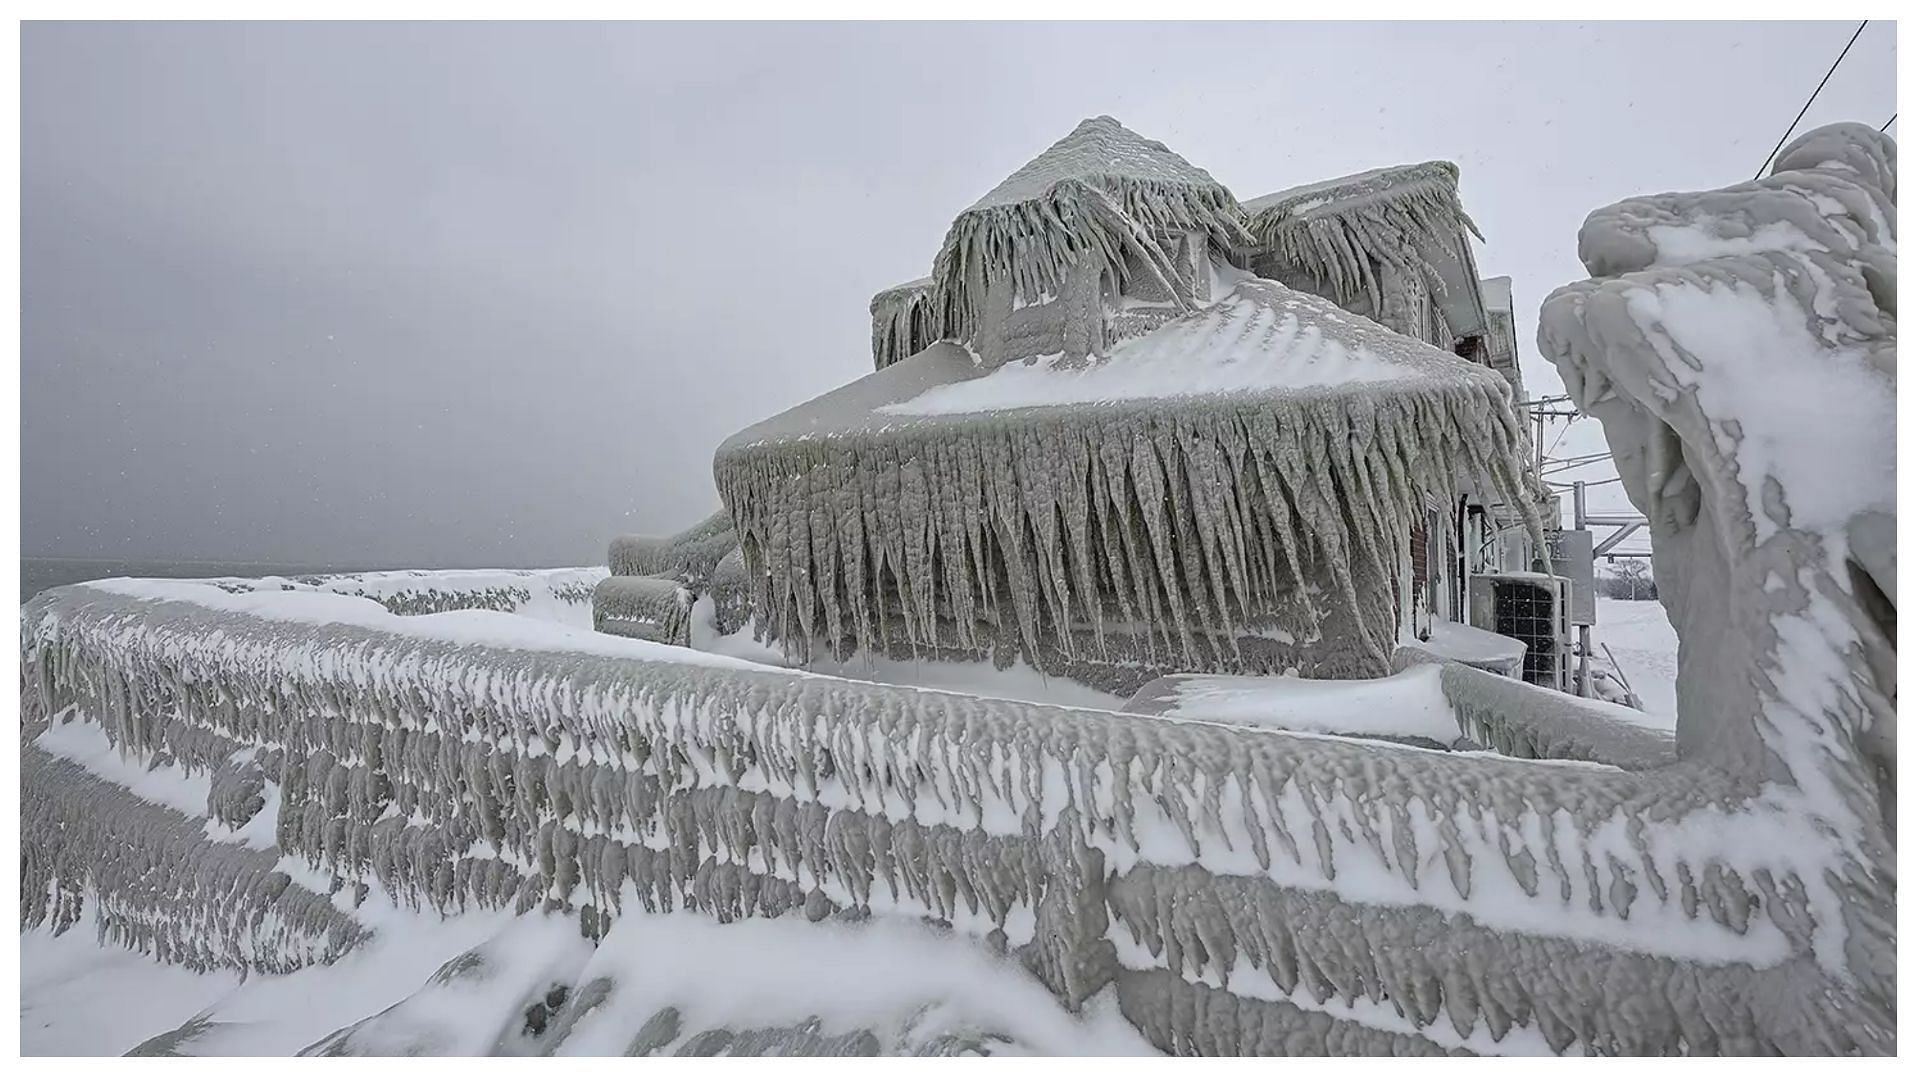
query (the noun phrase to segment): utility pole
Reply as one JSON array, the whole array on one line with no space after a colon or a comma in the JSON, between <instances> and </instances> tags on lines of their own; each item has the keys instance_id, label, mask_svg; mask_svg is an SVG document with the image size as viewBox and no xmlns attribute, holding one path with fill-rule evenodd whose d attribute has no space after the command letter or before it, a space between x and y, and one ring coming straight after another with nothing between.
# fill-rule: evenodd
<instances>
[{"instance_id":1,"label":"utility pole","mask_svg":"<svg viewBox=\"0 0 1920 1080\"><path fill-rule=\"evenodd\" d=\"M1591 653L1592 647L1591 626L1582 624L1578 628L1580 651L1580 660L1578 670L1578 695L1590 699L1593 695L1591 672ZM1573 484L1574 529L1583 531L1587 526L1586 503L1586 482L1577 480Z\"/></svg>"}]
</instances>

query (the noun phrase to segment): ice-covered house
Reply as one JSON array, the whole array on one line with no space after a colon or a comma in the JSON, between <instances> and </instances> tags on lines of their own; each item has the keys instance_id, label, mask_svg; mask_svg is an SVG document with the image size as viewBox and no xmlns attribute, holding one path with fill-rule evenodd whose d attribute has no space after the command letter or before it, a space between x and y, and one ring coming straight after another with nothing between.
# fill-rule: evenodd
<instances>
[{"instance_id":1,"label":"ice-covered house","mask_svg":"<svg viewBox=\"0 0 1920 1080\"><path fill-rule=\"evenodd\" d=\"M1044 671L1127 692L1165 671L1289 671L1328 678L1385 675L1394 645L1432 604L1418 581L1453 564L1451 546L1424 567L1426 515L1468 490L1511 503L1528 489L1507 381L1478 360L1487 325L1448 165L1414 166L1416 183L1342 198L1359 209L1329 225L1318 196L1274 195L1250 215L1223 185L1167 148L1101 116L1083 123L956 218L928 276L875 297L875 373L736 434L716 454L715 477L737 532L759 628L791 651L1023 659ZM1409 243L1384 239L1401 226L1423 230ZM1370 316L1384 313L1415 334L1397 333ZM1400 277L1365 261L1383 252Z\"/></svg>"}]
</instances>

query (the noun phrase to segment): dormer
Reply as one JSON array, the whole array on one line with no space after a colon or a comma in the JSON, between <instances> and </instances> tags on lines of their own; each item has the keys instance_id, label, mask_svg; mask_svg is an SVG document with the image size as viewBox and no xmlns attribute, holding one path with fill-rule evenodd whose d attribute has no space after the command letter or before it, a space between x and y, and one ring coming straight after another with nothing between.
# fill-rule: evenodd
<instances>
[{"instance_id":1,"label":"dormer","mask_svg":"<svg viewBox=\"0 0 1920 1080\"><path fill-rule=\"evenodd\" d=\"M1458 170L1451 162L1433 161L1383 168L1288 189L1248 201L1245 207L1257 243L1243 253L1252 272L1327 298L1395 330L1485 364L1489 321L1469 240L1480 235L1460 204L1457 191Z\"/></svg>"}]
</instances>

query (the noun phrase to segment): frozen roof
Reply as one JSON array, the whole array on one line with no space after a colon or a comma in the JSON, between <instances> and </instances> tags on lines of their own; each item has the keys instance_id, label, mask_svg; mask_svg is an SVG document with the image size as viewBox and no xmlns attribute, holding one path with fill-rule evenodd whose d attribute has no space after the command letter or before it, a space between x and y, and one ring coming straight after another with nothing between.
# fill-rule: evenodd
<instances>
[{"instance_id":1,"label":"frozen roof","mask_svg":"<svg viewBox=\"0 0 1920 1080\"><path fill-rule=\"evenodd\" d=\"M1088 420L1099 414L1162 410L1172 402L1225 402L1251 409L1271 408L1290 400L1425 394L1437 389L1486 390L1503 384L1497 373L1428 344L1390 331L1323 298L1250 276L1213 305L1174 319L1147 334L1119 343L1106 358L1073 369L1043 360L985 370L968 350L947 341L738 433L721 448L720 457L766 443L878 436L976 420L981 414L1047 410Z\"/></svg>"},{"instance_id":2,"label":"frozen roof","mask_svg":"<svg viewBox=\"0 0 1920 1080\"><path fill-rule=\"evenodd\" d=\"M1109 188L1114 180L1225 189L1205 171L1193 165L1159 141L1144 138L1106 115L1083 120L1074 130L1008 177L968 209L1015 205L1043 198L1062 180L1078 179Z\"/></svg>"},{"instance_id":3,"label":"frozen roof","mask_svg":"<svg viewBox=\"0 0 1920 1080\"><path fill-rule=\"evenodd\" d=\"M1391 166L1283 190L1244 203L1251 230L1262 245L1284 264L1306 274L1344 303L1365 296L1377 311L1383 301L1375 268L1389 265L1425 280L1455 338L1486 333L1487 319L1468 237L1480 234L1460 204L1457 192L1458 169L1448 161Z\"/></svg>"},{"instance_id":4,"label":"frozen roof","mask_svg":"<svg viewBox=\"0 0 1920 1080\"><path fill-rule=\"evenodd\" d=\"M1380 390L1384 384L1457 377L1472 366L1441 349L1389 331L1322 298L1250 277L1215 305L1170 321L1146 335L1117 343L1108 356L1084 366L1066 366L1057 360L1007 364L985 376L929 389L911 399L880 407L880 411L900 415L934 415L988 412L1009 409L1241 394L1276 395L1356 389Z\"/></svg>"},{"instance_id":5,"label":"frozen roof","mask_svg":"<svg viewBox=\"0 0 1920 1080\"><path fill-rule=\"evenodd\" d=\"M1105 115L1087 120L956 217L933 264L934 298L941 315L943 336L969 342L977 331L989 280L1011 279L1016 302L1053 294L1071 266L1092 261L1104 272L1122 270L1126 249L1140 250L1143 237L1174 232L1202 232L1222 251L1251 242L1240 206L1228 189L1160 143L1143 138Z\"/></svg>"},{"instance_id":6,"label":"frozen roof","mask_svg":"<svg viewBox=\"0 0 1920 1080\"><path fill-rule=\"evenodd\" d=\"M934 284L932 277L922 277L886 288L876 293L870 302L870 311L877 311L883 306L910 300L929 293Z\"/></svg>"},{"instance_id":7,"label":"frozen roof","mask_svg":"<svg viewBox=\"0 0 1920 1080\"><path fill-rule=\"evenodd\" d=\"M872 317L872 340L875 370L886 367L923 349L944 334L944 327L938 295L932 278L928 277L900 284L881 291L872 298L869 309Z\"/></svg>"},{"instance_id":8,"label":"frozen roof","mask_svg":"<svg viewBox=\"0 0 1920 1080\"><path fill-rule=\"evenodd\" d=\"M1361 203L1398 198L1439 187L1451 194L1457 187L1458 169L1448 161L1430 161L1422 163L1389 166L1289 188L1247 201L1243 205L1250 217L1309 217L1330 214Z\"/></svg>"}]
</instances>

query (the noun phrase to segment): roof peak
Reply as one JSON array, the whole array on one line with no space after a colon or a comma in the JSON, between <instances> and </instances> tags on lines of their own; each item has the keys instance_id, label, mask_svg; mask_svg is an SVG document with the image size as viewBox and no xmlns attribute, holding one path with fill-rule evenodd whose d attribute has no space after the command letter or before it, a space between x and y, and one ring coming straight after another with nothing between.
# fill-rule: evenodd
<instances>
[{"instance_id":1,"label":"roof peak","mask_svg":"<svg viewBox=\"0 0 1920 1080\"><path fill-rule=\"evenodd\" d=\"M1040 199L1065 180L1115 180L1219 188L1216 180L1159 141L1149 139L1130 129L1110 115L1102 114L1081 120L1068 135L1056 141L1009 176L969 209L1018 204Z\"/></svg>"}]
</instances>

